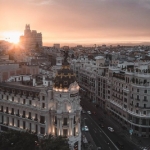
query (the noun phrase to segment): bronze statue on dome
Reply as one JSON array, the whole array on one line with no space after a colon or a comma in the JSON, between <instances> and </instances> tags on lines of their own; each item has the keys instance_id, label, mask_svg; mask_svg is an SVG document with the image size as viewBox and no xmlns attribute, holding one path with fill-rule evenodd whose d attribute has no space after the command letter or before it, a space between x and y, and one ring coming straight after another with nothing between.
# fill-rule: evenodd
<instances>
[{"instance_id":1,"label":"bronze statue on dome","mask_svg":"<svg viewBox=\"0 0 150 150\"><path fill-rule=\"evenodd\" d=\"M69 62L67 60L69 55L68 52L68 50L64 50L63 53L64 51L64 62Z\"/></svg>"}]
</instances>

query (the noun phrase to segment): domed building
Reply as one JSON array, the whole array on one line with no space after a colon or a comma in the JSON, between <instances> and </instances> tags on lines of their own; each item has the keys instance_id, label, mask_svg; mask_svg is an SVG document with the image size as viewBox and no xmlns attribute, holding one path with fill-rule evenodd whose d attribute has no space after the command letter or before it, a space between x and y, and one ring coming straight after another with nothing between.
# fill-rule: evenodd
<instances>
[{"instance_id":1,"label":"domed building","mask_svg":"<svg viewBox=\"0 0 150 150\"><path fill-rule=\"evenodd\" d=\"M78 150L81 150L81 137L80 124L81 110L80 103L79 90L79 86L76 80L75 73L74 75L73 70L70 69L70 66L68 62L67 61L67 56L65 56L64 61L62 65L62 68L59 70L58 71L54 80L53 89L53 102L54 106L50 111L53 123L52 130L54 135L58 135L65 136L69 139L69 142L71 150L73 150L75 146L78 146Z\"/></svg>"}]
</instances>

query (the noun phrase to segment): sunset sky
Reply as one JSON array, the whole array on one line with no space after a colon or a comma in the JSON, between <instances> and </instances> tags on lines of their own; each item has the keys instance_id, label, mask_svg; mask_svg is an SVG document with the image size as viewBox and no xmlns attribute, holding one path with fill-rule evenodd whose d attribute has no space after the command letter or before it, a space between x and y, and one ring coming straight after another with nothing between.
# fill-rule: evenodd
<instances>
[{"instance_id":1,"label":"sunset sky","mask_svg":"<svg viewBox=\"0 0 150 150\"><path fill-rule=\"evenodd\" d=\"M65 43L72 44L70 43L84 44L115 43L134 42L132 43L141 42L150 42L150 0L0 0L0 40L5 40L13 35L18 37L19 35L23 35L25 24L30 24L31 30L37 30L38 32L42 32L44 45L51 45L54 43Z\"/></svg>"}]
</instances>

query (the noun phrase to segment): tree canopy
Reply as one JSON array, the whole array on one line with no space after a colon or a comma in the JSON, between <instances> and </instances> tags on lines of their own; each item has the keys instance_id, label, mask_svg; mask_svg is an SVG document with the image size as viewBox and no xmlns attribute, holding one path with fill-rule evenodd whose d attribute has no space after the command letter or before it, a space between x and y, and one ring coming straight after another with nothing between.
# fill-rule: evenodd
<instances>
[{"instance_id":1,"label":"tree canopy","mask_svg":"<svg viewBox=\"0 0 150 150\"><path fill-rule=\"evenodd\" d=\"M9 132L1 132L0 135L0 150L69 150L69 146L68 141L66 138L60 136L54 137L51 135L46 136L45 138L39 139L38 139L37 135L33 134L31 134L28 132L23 132L11 130L7 131Z\"/></svg>"}]
</instances>

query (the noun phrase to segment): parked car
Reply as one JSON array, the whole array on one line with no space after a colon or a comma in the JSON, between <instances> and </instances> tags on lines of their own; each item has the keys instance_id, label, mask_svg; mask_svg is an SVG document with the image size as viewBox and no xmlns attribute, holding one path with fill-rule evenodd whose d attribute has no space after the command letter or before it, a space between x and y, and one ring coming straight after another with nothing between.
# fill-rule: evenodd
<instances>
[{"instance_id":1,"label":"parked car","mask_svg":"<svg viewBox=\"0 0 150 150\"><path fill-rule=\"evenodd\" d=\"M91 114L91 111L87 111L88 114Z\"/></svg>"},{"instance_id":2,"label":"parked car","mask_svg":"<svg viewBox=\"0 0 150 150\"><path fill-rule=\"evenodd\" d=\"M108 127L108 129L110 132L114 132L114 129L112 127Z\"/></svg>"}]
</instances>

